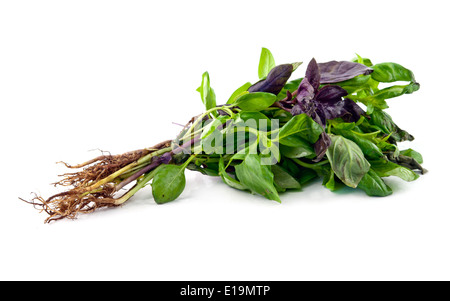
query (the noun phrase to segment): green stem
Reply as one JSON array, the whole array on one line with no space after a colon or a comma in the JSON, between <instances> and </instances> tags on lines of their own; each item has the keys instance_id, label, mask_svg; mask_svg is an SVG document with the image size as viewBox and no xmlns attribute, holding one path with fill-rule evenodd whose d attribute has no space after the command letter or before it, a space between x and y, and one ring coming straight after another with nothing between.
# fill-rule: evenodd
<instances>
[{"instance_id":1,"label":"green stem","mask_svg":"<svg viewBox=\"0 0 450 301\"><path fill-rule=\"evenodd\" d=\"M321 161L317 163L307 163L302 161L297 158L291 158L294 162L301 166L312 169L316 169L320 168L320 166L328 164L330 162L327 160Z\"/></svg>"},{"instance_id":2,"label":"green stem","mask_svg":"<svg viewBox=\"0 0 450 301\"><path fill-rule=\"evenodd\" d=\"M124 203L125 202L141 189L154 177L156 173L159 168L157 168L146 174L143 178L139 179L135 185L125 194L114 202L115 205L119 205Z\"/></svg>"},{"instance_id":3,"label":"green stem","mask_svg":"<svg viewBox=\"0 0 450 301\"><path fill-rule=\"evenodd\" d=\"M330 134L328 135L332 134L331 130L331 126L332 127L330 123L328 122L326 127L327 129L327 134Z\"/></svg>"},{"instance_id":4,"label":"green stem","mask_svg":"<svg viewBox=\"0 0 450 301\"><path fill-rule=\"evenodd\" d=\"M197 156L197 162L208 163L218 163L220 160L220 158L208 158L210 157L202 158L198 158Z\"/></svg>"},{"instance_id":5,"label":"green stem","mask_svg":"<svg viewBox=\"0 0 450 301\"><path fill-rule=\"evenodd\" d=\"M120 175L116 180L123 180L134 174L136 172L148 165L148 163L145 163L138 165L126 172Z\"/></svg>"},{"instance_id":6,"label":"green stem","mask_svg":"<svg viewBox=\"0 0 450 301\"><path fill-rule=\"evenodd\" d=\"M220 110L222 110L226 112L233 118L233 117L235 114L230 109L225 106L221 106L223 107L215 107L208 110L197 118L193 123L189 129L186 133L179 141L186 140L186 138L192 134L192 132L198 124L198 123L202 121L204 117L212 113L213 112Z\"/></svg>"},{"instance_id":7,"label":"green stem","mask_svg":"<svg viewBox=\"0 0 450 301\"><path fill-rule=\"evenodd\" d=\"M185 161L181 167L183 168L181 169L185 169L190 162L197 156L195 155L196 154L192 155Z\"/></svg>"},{"instance_id":8,"label":"green stem","mask_svg":"<svg viewBox=\"0 0 450 301\"><path fill-rule=\"evenodd\" d=\"M142 178L138 179L136 184L125 194L114 202L114 204L119 205L124 203L125 202L141 189L151 180L152 180L156 173L159 169L159 167L158 167L143 176ZM193 155L189 157L187 161L183 163L182 168L184 169L195 157L195 155Z\"/></svg>"}]
</instances>

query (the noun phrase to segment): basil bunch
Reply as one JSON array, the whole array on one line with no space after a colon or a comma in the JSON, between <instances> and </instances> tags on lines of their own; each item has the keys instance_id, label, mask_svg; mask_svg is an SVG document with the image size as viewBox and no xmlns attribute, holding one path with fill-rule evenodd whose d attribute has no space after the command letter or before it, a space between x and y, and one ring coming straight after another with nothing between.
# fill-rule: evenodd
<instances>
[{"instance_id":1,"label":"basil bunch","mask_svg":"<svg viewBox=\"0 0 450 301\"><path fill-rule=\"evenodd\" d=\"M400 150L398 142L413 140L413 136L398 127L384 110L388 107L386 100L417 91L420 87L411 71L396 63L372 64L371 60L359 56L351 61L317 63L313 58L309 64L304 77L288 81L292 74L301 63L275 65L274 57L268 49L263 47L258 68L259 81L253 84L248 82L235 90L224 105L216 106L216 100L207 71L203 75L202 84L197 90L200 94L207 111L192 121L173 142L174 155L171 162L179 168L161 168L152 184L155 201L159 203L170 201L179 196L185 185L184 169L197 171L206 175L221 177L224 183L234 188L261 195L271 200L280 201L279 193L288 190L300 190L303 185L317 178L322 178L324 186L333 191L345 186L365 191L369 196L388 196L393 190L384 182L383 177L396 176L406 181L414 181L426 171L421 167L422 157L417 151L410 149ZM393 85L380 90L379 83L393 83L398 82L410 82L405 85ZM275 121L277 128L272 128Z\"/></svg>"},{"instance_id":2,"label":"basil bunch","mask_svg":"<svg viewBox=\"0 0 450 301\"><path fill-rule=\"evenodd\" d=\"M263 47L258 68L259 81L255 83L246 82L234 91L225 104L218 106L208 72L204 73L198 90L206 111L190 120L175 139L162 142L152 147L133 151L118 155L101 156L75 166L65 165L69 168L84 168L79 172L63 174L63 179L55 184L71 189L45 199L37 195L29 203L39 207L48 214L47 222L64 218L73 218L80 213L88 213L103 207L119 206L128 200L138 191L151 183L154 200L159 204L173 201L181 195L186 185L185 173L186 169L221 178L223 182L233 188L260 195L268 199L280 202L280 193L289 190L301 190L302 186L318 178L322 179L323 186L333 191L345 186L363 190L369 196L388 196L393 190L384 182L383 177L395 176L407 181L415 180L426 171L422 167L423 159L419 152L412 149L400 149L398 143L413 140L414 136L399 127L385 110L388 106L386 100L417 91L420 87L411 71L396 63L373 64L370 59L359 57L351 61L332 61L318 64L314 58L308 64L304 77L291 79L293 72L300 66L300 62L277 65L271 52ZM121 190L133 183L132 187L123 194Z\"/></svg>"}]
</instances>

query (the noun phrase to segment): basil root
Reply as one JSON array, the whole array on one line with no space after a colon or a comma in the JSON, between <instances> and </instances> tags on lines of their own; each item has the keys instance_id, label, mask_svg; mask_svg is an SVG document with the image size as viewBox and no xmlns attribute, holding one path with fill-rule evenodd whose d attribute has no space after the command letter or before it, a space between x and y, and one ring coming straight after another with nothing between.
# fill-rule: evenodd
<instances>
[{"instance_id":1,"label":"basil root","mask_svg":"<svg viewBox=\"0 0 450 301\"><path fill-rule=\"evenodd\" d=\"M181 195L186 185L185 170L197 171L205 175L219 177L230 187L262 196L281 203L280 193L290 190L300 190L302 186L318 178L323 178L323 186L333 191L345 186L363 191L370 196L386 196L392 194L392 189L384 182L383 177L395 176L407 181L413 181L427 171L421 166L423 159L420 153L410 148L401 150L398 144L404 141L412 141L414 137L394 123L392 117L385 111L388 107L386 100L417 91L420 87L411 71L396 63L373 64L371 60L359 56L351 61L332 61L318 64L314 58L308 64L304 77L290 80L291 76L302 63L276 65L272 53L263 47L258 68L258 81L253 84L248 82L237 88L223 105L216 105L216 94L212 88L208 72L203 73L201 84L197 90L205 107L205 112L191 119L176 137L151 147L118 155L103 155L76 166L63 163L70 169L82 169L76 172L66 173L56 185L70 187L67 191L52 196L46 199L37 195L30 201L23 200L48 213L47 222L67 218L74 218L80 213L88 213L100 208L120 206L127 201L138 191L151 184L154 201L159 204L173 201ZM379 83L393 84L380 90Z\"/></svg>"}]
</instances>

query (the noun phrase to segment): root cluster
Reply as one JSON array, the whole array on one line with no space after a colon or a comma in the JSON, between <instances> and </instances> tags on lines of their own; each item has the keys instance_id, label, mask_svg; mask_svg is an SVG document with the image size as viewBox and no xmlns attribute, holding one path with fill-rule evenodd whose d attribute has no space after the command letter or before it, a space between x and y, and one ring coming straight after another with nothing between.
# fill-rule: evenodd
<instances>
[{"instance_id":1,"label":"root cluster","mask_svg":"<svg viewBox=\"0 0 450 301\"><path fill-rule=\"evenodd\" d=\"M74 219L80 213L90 213L102 207L113 207L118 206L114 197L117 192L116 186L122 179L118 178L100 185L94 185L97 183L152 152L162 148L170 146L171 141L164 141L151 148L138 150L117 155L104 155L97 157L82 164L72 166L66 163L62 162L68 168L81 170L60 175L61 180L53 184L56 186L70 187L67 191L56 194L46 199L36 194L30 201L22 199L21 200L33 205L35 208L45 212L49 215L45 220L46 223L65 218Z\"/></svg>"},{"instance_id":2,"label":"root cluster","mask_svg":"<svg viewBox=\"0 0 450 301\"><path fill-rule=\"evenodd\" d=\"M56 186L71 186L76 188L81 187L86 187L100 180L105 178L124 167L151 152L148 150L144 149L117 155L103 155L79 165L72 166L64 162L59 162L67 165L65 166L72 169L85 168L81 171L70 173L66 173L62 175L63 179L53 184Z\"/></svg>"},{"instance_id":3,"label":"root cluster","mask_svg":"<svg viewBox=\"0 0 450 301\"><path fill-rule=\"evenodd\" d=\"M34 205L36 209L39 209L46 212L49 216L45 220L46 223L65 218L74 219L80 213L90 213L101 207L109 207L116 206L112 194L105 190L101 191L102 192L89 193L83 196L82 190L78 189L72 189L72 190L54 195L47 199L37 195L30 201L23 200L26 202Z\"/></svg>"}]
</instances>

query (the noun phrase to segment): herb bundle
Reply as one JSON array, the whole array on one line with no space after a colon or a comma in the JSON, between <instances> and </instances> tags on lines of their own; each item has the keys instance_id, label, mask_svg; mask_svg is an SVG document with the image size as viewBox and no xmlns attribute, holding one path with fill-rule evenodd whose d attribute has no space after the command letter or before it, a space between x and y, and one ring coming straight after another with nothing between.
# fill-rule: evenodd
<instances>
[{"instance_id":1,"label":"herb bundle","mask_svg":"<svg viewBox=\"0 0 450 301\"><path fill-rule=\"evenodd\" d=\"M421 166L423 160L419 152L409 149L400 150L398 142L414 140L413 136L399 127L385 111L388 107L386 100L417 91L420 87L411 71L396 63L373 64L369 59L358 56L351 61L332 61L318 64L314 58L309 63L304 77L290 80L292 74L301 63L275 65L275 61L270 51L263 47L258 70L260 80L253 84L249 82L236 89L225 104L217 105L215 92L211 87L208 72L203 73L201 85L197 90L205 107L205 112L191 119L176 138L162 142L152 147L117 155L103 155L82 164L66 167L80 171L67 173L54 185L66 186L70 189L46 199L36 195L30 203L49 214L46 222L66 218L75 218L78 213L87 213L103 207L120 206L141 189L151 184L154 201L159 204L170 202L179 197L185 188L185 169L196 171L205 175L219 177L229 186L280 202L279 194L288 190L300 190L303 185L317 178L322 178L324 186L333 191L345 186L363 190L368 196L386 196L392 194L392 189L384 182L383 177L396 176L406 181L413 181L426 171ZM380 89L380 83L387 83L387 87ZM395 82L408 82L401 85Z\"/></svg>"}]
</instances>

